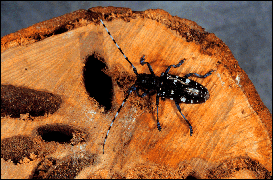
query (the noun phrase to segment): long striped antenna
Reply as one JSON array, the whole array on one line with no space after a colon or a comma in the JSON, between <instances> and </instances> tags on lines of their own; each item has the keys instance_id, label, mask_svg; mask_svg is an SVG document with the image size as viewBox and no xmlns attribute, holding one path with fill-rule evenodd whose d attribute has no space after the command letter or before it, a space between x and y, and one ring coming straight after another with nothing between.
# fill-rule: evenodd
<instances>
[{"instance_id":1,"label":"long striped antenna","mask_svg":"<svg viewBox=\"0 0 273 180\"><path fill-rule=\"evenodd\" d=\"M114 39L110 33L101 19L100 20L108 33L112 39L114 43L115 43L119 50L125 58L130 64L132 67L135 74L138 75L137 70L134 66L128 59L123 52Z\"/></svg>"}]
</instances>

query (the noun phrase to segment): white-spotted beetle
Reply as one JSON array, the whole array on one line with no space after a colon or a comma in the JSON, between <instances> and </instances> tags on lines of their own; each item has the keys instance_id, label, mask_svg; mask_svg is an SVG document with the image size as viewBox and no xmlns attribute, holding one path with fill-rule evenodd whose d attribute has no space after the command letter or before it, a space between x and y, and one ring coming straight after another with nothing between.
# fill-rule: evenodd
<instances>
[{"instance_id":1,"label":"white-spotted beetle","mask_svg":"<svg viewBox=\"0 0 273 180\"><path fill-rule=\"evenodd\" d=\"M178 110L185 120L189 126L190 132L190 137L193 132L192 127L190 123L182 113L180 108L179 103L195 104L204 103L209 97L209 92L205 87L198 83L187 78L194 75L200 78L204 78L210 75L214 71L212 70L204 75L200 75L196 73L190 73L182 77L177 76L168 74L171 67L175 68L180 67L183 63L185 59L181 60L178 64L169 66L161 76L157 76L155 75L151 66L148 62L144 62L145 60L145 56L141 57L140 62L141 65L147 64L148 67L151 74L147 74L143 73L139 74L133 64L129 61L108 30L102 20L100 20L106 30L111 38L127 61L129 62L133 69L133 70L137 77L135 84L131 86L127 92L127 94L110 125L104 140L103 149L103 155L104 153L104 147L110 130L118 114L129 96L134 90L139 97L143 97L149 94L149 95L156 94L157 118L157 127L160 132L161 130L161 126L158 119L158 113L159 97L163 98L168 98L175 101ZM138 94L140 89L144 94Z\"/></svg>"}]
</instances>

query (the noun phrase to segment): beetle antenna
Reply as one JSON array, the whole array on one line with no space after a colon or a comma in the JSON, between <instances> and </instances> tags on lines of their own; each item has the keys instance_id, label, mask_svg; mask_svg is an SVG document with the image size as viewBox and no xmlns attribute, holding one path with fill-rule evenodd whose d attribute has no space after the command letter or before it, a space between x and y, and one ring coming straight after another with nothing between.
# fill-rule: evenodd
<instances>
[{"instance_id":1,"label":"beetle antenna","mask_svg":"<svg viewBox=\"0 0 273 180\"><path fill-rule=\"evenodd\" d=\"M116 45L122 54L125 58L130 64L132 67L135 74L138 75L137 70L134 66L125 55L114 39L110 33L101 19L100 20L108 33L112 39L113 41Z\"/></svg>"}]
</instances>

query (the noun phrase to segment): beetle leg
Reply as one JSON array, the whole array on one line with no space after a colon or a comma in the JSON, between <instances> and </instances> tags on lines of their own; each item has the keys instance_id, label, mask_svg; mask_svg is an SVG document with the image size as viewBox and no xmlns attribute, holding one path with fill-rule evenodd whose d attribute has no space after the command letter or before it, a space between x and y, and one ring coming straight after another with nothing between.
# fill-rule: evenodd
<instances>
[{"instance_id":1,"label":"beetle leg","mask_svg":"<svg viewBox=\"0 0 273 180\"><path fill-rule=\"evenodd\" d=\"M189 122L183 114L182 115L181 109L178 102L176 100L175 103L177 107L178 110L185 120L189 126L190 130L190 136L192 136L193 132L191 124Z\"/></svg>"},{"instance_id":2,"label":"beetle leg","mask_svg":"<svg viewBox=\"0 0 273 180\"><path fill-rule=\"evenodd\" d=\"M169 71L171 67L172 67L176 68L181 66L184 62L185 59L181 60L178 64L174 65L172 65L168 66L168 67L165 72L166 73L162 73L161 76L165 75L163 74L168 74Z\"/></svg>"},{"instance_id":3,"label":"beetle leg","mask_svg":"<svg viewBox=\"0 0 273 180\"><path fill-rule=\"evenodd\" d=\"M157 93L156 99L157 113L157 127L160 132L161 130L161 126L158 119L158 109L159 101L159 97Z\"/></svg>"},{"instance_id":4,"label":"beetle leg","mask_svg":"<svg viewBox=\"0 0 273 180\"><path fill-rule=\"evenodd\" d=\"M183 78L187 78L193 75L194 75L200 78L204 78L207 77L212 74L213 70L210 71L204 75L200 75L196 73L190 73L184 76Z\"/></svg>"},{"instance_id":5,"label":"beetle leg","mask_svg":"<svg viewBox=\"0 0 273 180\"><path fill-rule=\"evenodd\" d=\"M148 62L144 62L145 60L145 55L141 58L140 63L142 65L147 64L148 67L152 75L153 74L154 76L154 74L153 70L151 66Z\"/></svg>"}]
</instances>

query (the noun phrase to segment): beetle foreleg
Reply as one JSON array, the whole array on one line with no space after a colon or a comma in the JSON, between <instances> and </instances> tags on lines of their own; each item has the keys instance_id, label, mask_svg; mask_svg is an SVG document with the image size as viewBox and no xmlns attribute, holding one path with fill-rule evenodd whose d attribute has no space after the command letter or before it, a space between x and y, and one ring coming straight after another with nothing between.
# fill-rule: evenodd
<instances>
[{"instance_id":1,"label":"beetle foreleg","mask_svg":"<svg viewBox=\"0 0 273 180\"><path fill-rule=\"evenodd\" d=\"M148 67L152 75L153 74L154 76L154 74L153 70L151 66L148 62L144 62L145 58L145 55L141 58L140 63L142 65L147 64Z\"/></svg>"}]
</instances>

